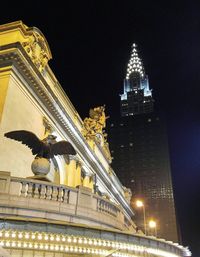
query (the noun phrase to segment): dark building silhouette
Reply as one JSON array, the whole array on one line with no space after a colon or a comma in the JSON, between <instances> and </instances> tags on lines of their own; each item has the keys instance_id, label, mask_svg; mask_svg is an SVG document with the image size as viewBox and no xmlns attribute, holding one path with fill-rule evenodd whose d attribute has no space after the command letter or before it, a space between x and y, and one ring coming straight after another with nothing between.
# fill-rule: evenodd
<instances>
[{"instance_id":1,"label":"dark building silhouette","mask_svg":"<svg viewBox=\"0 0 200 257\"><path fill-rule=\"evenodd\" d=\"M138 56L136 45L133 43L131 58L128 65L126 77L124 81L124 92L121 96L121 115L114 121L111 116L109 123L109 140L111 152L113 157L113 161L112 165L115 171L124 185L132 190L133 195L132 200L132 204L134 208L134 201L139 198L144 201L145 206L146 224L150 218L155 218L157 225L157 229L153 231L149 229L147 223L147 233L153 235L157 234L159 237L178 242L176 219L173 192L170 166L168 145L165 121L163 115L159 114L154 111L152 93L149 87L147 74L146 76L142 62ZM143 213L136 209L136 222L140 228L144 229Z\"/></svg>"}]
</instances>

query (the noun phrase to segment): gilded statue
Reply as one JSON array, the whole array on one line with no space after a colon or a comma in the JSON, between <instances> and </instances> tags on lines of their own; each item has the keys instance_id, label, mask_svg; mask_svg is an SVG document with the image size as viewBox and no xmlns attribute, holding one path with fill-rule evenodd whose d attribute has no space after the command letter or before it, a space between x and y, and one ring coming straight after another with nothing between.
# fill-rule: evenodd
<instances>
[{"instance_id":1,"label":"gilded statue","mask_svg":"<svg viewBox=\"0 0 200 257\"><path fill-rule=\"evenodd\" d=\"M94 108L89 110L89 118L85 118L84 121L83 135L87 138L87 139L96 137L97 135L97 138L104 138L104 133L103 128L105 128L106 124L106 119L109 117L106 117L105 112L105 105L103 106L96 107Z\"/></svg>"},{"instance_id":2,"label":"gilded statue","mask_svg":"<svg viewBox=\"0 0 200 257\"><path fill-rule=\"evenodd\" d=\"M111 159L112 160L109 148L109 145L107 141L107 135L104 130L104 129L106 126L106 119L110 117L108 116L106 116L105 113L105 105L97 107L96 107L92 109L92 107L89 111L89 117L85 118L82 132L84 137L88 140L93 140L99 143L99 144L102 148L106 156L111 163Z\"/></svg>"}]
</instances>

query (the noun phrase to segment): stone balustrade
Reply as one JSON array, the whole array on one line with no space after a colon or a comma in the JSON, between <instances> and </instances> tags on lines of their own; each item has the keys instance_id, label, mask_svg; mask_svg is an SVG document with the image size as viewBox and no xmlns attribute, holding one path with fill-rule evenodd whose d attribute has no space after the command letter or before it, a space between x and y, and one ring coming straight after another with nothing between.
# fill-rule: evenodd
<instances>
[{"instance_id":1,"label":"stone balustrade","mask_svg":"<svg viewBox=\"0 0 200 257\"><path fill-rule=\"evenodd\" d=\"M21 187L18 192L19 196L24 197L30 198L43 199L61 202L69 203L69 194L71 187L70 189L64 186L57 185L46 183L41 181L33 180L29 180L20 178L12 178L11 181L11 186L14 184L21 184Z\"/></svg>"},{"instance_id":2,"label":"stone balustrade","mask_svg":"<svg viewBox=\"0 0 200 257\"><path fill-rule=\"evenodd\" d=\"M134 228L133 224L127 225L126 219L120 207L116 204L107 199L96 194L93 194L91 189L81 186L74 188L63 185L54 184L49 182L26 178L11 177L9 172L0 172L0 219L9 216L27 217L31 218L53 220L71 222L110 228L115 228L121 230L129 230L133 232Z\"/></svg>"}]
</instances>

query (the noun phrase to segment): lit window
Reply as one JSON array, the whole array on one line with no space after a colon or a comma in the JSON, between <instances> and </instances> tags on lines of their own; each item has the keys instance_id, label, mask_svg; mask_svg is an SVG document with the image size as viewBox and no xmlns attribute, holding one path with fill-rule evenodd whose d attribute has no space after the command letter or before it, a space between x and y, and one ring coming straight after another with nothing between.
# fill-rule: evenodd
<instances>
[{"instance_id":1,"label":"lit window","mask_svg":"<svg viewBox=\"0 0 200 257\"><path fill-rule=\"evenodd\" d=\"M148 122L151 122L151 119L149 117Z\"/></svg>"},{"instance_id":2,"label":"lit window","mask_svg":"<svg viewBox=\"0 0 200 257\"><path fill-rule=\"evenodd\" d=\"M124 148L124 145L120 145L121 148Z\"/></svg>"},{"instance_id":3,"label":"lit window","mask_svg":"<svg viewBox=\"0 0 200 257\"><path fill-rule=\"evenodd\" d=\"M130 145L132 148L133 144L134 143L129 143L129 147Z\"/></svg>"},{"instance_id":4,"label":"lit window","mask_svg":"<svg viewBox=\"0 0 200 257\"><path fill-rule=\"evenodd\" d=\"M112 122L111 127L114 127L114 124Z\"/></svg>"}]
</instances>

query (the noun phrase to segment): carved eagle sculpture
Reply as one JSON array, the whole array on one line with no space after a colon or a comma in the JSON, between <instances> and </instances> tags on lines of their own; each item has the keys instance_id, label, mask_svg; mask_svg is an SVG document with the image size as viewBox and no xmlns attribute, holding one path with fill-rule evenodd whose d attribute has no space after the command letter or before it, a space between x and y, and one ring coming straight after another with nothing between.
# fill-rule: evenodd
<instances>
[{"instance_id":1,"label":"carved eagle sculpture","mask_svg":"<svg viewBox=\"0 0 200 257\"><path fill-rule=\"evenodd\" d=\"M39 158L42 158L51 159L56 155L66 155L64 154L76 155L76 151L70 143L66 141L62 141L56 142L56 136L52 135L48 135L47 137L42 140L41 140L33 133L29 131L23 130L16 130L18 131L13 131L5 133L4 135L5 137L19 141L27 146L32 150L32 154Z\"/></svg>"}]
</instances>

